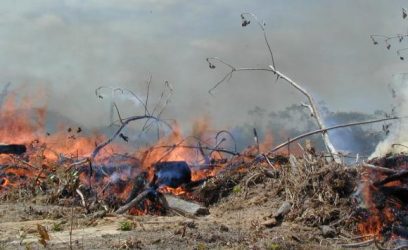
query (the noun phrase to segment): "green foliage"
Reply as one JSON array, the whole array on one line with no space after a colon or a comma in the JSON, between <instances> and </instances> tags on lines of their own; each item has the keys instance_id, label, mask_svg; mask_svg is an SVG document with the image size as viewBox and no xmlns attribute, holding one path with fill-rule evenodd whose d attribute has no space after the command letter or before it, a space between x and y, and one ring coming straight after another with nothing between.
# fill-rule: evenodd
<instances>
[{"instance_id":1,"label":"green foliage","mask_svg":"<svg viewBox=\"0 0 408 250\"><path fill-rule=\"evenodd\" d=\"M277 243L273 242L271 243L265 243L265 248L269 250L280 250L283 248Z\"/></svg>"},{"instance_id":2,"label":"green foliage","mask_svg":"<svg viewBox=\"0 0 408 250\"><path fill-rule=\"evenodd\" d=\"M58 232L63 230L62 225L62 223L58 222L60 223L53 223L52 227L52 231L54 231Z\"/></svg>"},{"instance_id":3,"label":"green foliage","mask_svg":"<svg viewBox=\"0 0 408 250\"><path fill-rule=\"evenodd\" d=\"M133 222L132 222L128 220L124 221L123 221L119 223L119 230L124 231L130 231L132 230L134 225Z\"/></svg>"},{"instance_id":4,"label":"green foliage","mask_svg":"<svg viewBox=\"0 0 408 250\"><path fill-rule=\"evenodd\" d=\"M238 193L242 192L242 189L240 185L236 185L237 186L234 186L232 191L234 192L232 193Z\"/></svg>"},{"instance_id":5,"label":"green foliage","mask_svg":"<svg viewBox=\"0 0 408 250\"><path fill-rule=\"evenodd\" d=\"M207 250L208 248L204 243L200 243L198 244L196 249L199 250Z\"/></svg>"}]
</instances>

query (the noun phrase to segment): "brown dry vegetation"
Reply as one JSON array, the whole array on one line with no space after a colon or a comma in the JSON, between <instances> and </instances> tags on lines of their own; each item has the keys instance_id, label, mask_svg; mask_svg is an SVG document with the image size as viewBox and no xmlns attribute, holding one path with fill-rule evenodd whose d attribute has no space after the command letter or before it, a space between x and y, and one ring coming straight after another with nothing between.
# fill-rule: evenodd
<instances>
[{"instance_id":1,"label":"brown dry vegetation","mask_svg":"<svg viewBox=\"0 0 408 250\"><path fill-rule=\"evenodd\" d=\"M194 192L193 196L210 207L210 215L201 217L182 216L171 213L167 216L120 216L113 213L98 211L89 214L81 207L73 207L47 204L47 197L38 196L16 202L3 202L0 206L0 249L13 249L17 248L38 249L44 248L39 242L40 237L37 227L38 223L47 229L50 239L45 247L49 249L121 249L326 249L341 248L341 244L349 242L355 237L356 219L352 214L356 207L352 196L359 179L358 169L326 162L323 158L307 156L303 159L290 158L289 162L273 169L266 163L260 163L243 171L227 171L208 181ZM290 212L274 225L267 224L285 200L292 205ZM332 231L323 235L322 226L329 226ZM71 225L72 237L70 244Z\"/></svg>"}]
</instances>

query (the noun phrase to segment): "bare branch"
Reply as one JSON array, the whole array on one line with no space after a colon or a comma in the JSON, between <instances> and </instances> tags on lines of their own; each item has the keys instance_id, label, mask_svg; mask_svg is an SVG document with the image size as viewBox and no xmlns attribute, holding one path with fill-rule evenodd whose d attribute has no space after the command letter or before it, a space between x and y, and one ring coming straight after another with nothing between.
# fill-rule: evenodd
<instances>
[{"instance_id":1,"label":"bare branch","mask_svg":"<svg viewBox=\"0 0 408 250\"><path fill-rule=\"evenodd\" d=\"M332 156L335 161L339 163L340 159L335 148L331 142L324 124L323 119L322 119L316 103L312 96L302 87L298 84L282 73L278 71L271 65L269 65L269 68L276 74L287 82L292 86L302 93L308 100L310 105L309 107L314 115L313 117L314 117L322 133L323 140L325 144L327 150Z\"/></svg>"},{"instance_id":2,"label":"bare branch","mask_svg":"<svg viewBox=\"0 0 408 250\"><path fill-rule=\"evenodd\" d=\"M121 124L123 124L123 120L121 116L118 108L115 102L113 104L117 112L118 117Z\"/></svg>"},{"instance_id":3,"label":"bare branch","mask_svg":"<svg viewBox=\"0 0 408 250\"><path fill-rule=\"evenodd\" d=\"M378 166L377 166L363 162L362 165L363 167L378 171L380 171L386 173L393 174L397 174L398 172L398 171L391 169Z\"/></svg>"},{"instance_id":4,"label":"bare branch","mask_svg":"<svg viewBox=\"0 0 408 250\"><path fill-rule=\"evenodd\" d=\"M385 118L373 120L358 122L344 124L338 125L335 126L322 129L315 130L307 133L302 134L291 139L273 148L269 153L273 153L289 144L306 137L316 134L321 133L340 128L355 126L360 125L375 123L391 120L395 120L404 118L408 118L406 117L388 117L390 118Z\"/></svg>"},{"instance_id":5,"label":"bare branch","mask_svg":"<svg viewBox=\"0 0 408 250\"><path fill-rule=\"evenodd\" d=\"M214 69L217 62L222 64L231 69L223 76L221 80L220 80L208 91L211 96L212 94L212 93L219 85L225 81L229 81L231 78L234 72L241 71L267 71L271 72L273 71L267 68L237 68L221 59L217 57L210 57L206 59L209 64L210 69Z\"/></svg>"},{"instance_id":6,"label":"bare branch","mask_svg":"<svg viewBox=\"0 0 408 250\"><path fill-rule=\"evenodd\" d=\"M232 133L226 130L222 130L218 132L217 133L215 137L216 141L216 145L215 148L219 148L218 147L221 143L222 142L218 143L217 144L219 136L224 133L228 135L229 135L229 137L233 140L234 144L234 151L237 152L237 145L235 137L232 134Z\"/></svg>"},{"instance_id":7,"label":"bare branch","mask_svg":"<svg viewBox=\"0 0 408 250\"><path fill-rule=\"evenodd\" d=\"M271 58L271 62L274 68L276 68L272 51L271 47L268 40L267 35L265 28L264 28L266 24L264 21L260 22L256 15L252 13L248 12L246 13L241 13L241 17L244 22L245 20L245 16L249 16L253 18L257 23L261 29L263 33L264 39L266 44Z\"/></svg>"}]
</instances>

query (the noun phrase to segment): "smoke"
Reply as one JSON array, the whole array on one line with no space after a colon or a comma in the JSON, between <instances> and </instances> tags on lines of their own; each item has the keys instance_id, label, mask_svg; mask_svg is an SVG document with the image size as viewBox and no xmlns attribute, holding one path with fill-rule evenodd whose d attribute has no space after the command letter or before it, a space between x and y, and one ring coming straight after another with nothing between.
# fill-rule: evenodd
<instances>
[{"instance_id":1,"label":"smoke","mask_svg":"<svg viewBox=\"0 0 408 250\"><path fill-rule=\"evenodd\" d=\"M408 150L407 145L408 147L408 122L406 119L402 119L392 124L384 124L383 128L389 132L389 133L385 140L379 143L370 158L383 156L389 153L396 153L407 152ZM390 85L395 101L395 106L393 110L396 116L404 117L408 115L408 74L404 73L405 74L400 74L394 75L392 82Z\"/></svg>"},{"instance_id":2,"label":"smoke","mask_svg":"<svg viewBox=\"0 0 408 250\"><path fill-rule=\"evenodd\" d=\"M0 3L1 10L0 31L2 38L0 45L0 83L24 84L34 88L33 95L40 84L46 86L50 109L86 127L103 127L110 124L117 110L112 109L111 92L106 92L103 101L96 97L93 91L100 86L116 86L132 90L144 100L149 72L153 76L149 101L152 105L158 99L164 82L169 81L174 87L174 94L162 118L178 120L183 129L190 128L191 121L208 113L217 129L253 123L253 116L249 117L244 113L255 105L264 108L266 113L282 110L289 105L305 101L299 93L281 80L276 82L275 75L263 72L236 72L230 81L219 86L212 97L207 92L229 70L221 66L213 70L208 68L205 57L218 56L238 67L264 67L270 63L261 31L256 25L241 28L240 12L251 11L264 20L278 69L306 87L337 110L350 110L369 113L376 109L381 109L390 101L382 96L390 75L405 69L405 64L395 55L394 46L389 51L381 44L373 46L369 34L393 34L405 29L399 10L407 3L400 1L389 1L353 0L333 1L315 0L311 1L259 0L247 1L119 0L90 1L68 0L55 1L47 0L32 1L28 0L15 1L5 0ZM123 117L140 113L144 110L132 96L118 95L114 97Z\"/></svg>"}]
</instances>

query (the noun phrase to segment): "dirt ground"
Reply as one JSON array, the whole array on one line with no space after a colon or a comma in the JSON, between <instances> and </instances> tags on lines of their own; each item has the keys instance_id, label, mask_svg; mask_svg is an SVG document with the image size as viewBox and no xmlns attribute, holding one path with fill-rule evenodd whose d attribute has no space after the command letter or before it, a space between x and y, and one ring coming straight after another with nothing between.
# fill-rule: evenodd
<instances>
[{"instance_id":1,"label":"dirt ground","mask_svg":"<svg viewBox=\"0 0 408 250\"><path fill-rule=\"evenodd\" d=\"M87 215L82 207L67 207L51 205L41 205L37 198L28 202L3 202L0 206L0 249L142 249L273 249L342 249L341 244L348 242L355 236L354 232L346 227L334 227L342 220L341 211L335 213L337 217L330 222L320 221L325 212L318 206L314 206L313 211L307 209L302 212L303 220L290 215L279 224L269 228L262 224L271 217L286 199L282 192L277 191L278 180L273 178L253 178L260 176L255 172L249 172L231 191L229 195L210 206L210 215L199 217L186 217L177 215L161 216L121 216L107 213L101 216L100 212ZM45 247L39 243L40 236L37 228L39 224L44 226L48 232L50 239ZM319 224L333 225L336 234L324 237ZM125 223L129 231L120 230ZM315 199L325 199L319 196ZM312 213L322 213L316 216ZM332 216L332 211L327 214Z\"/></svg>"}]
</instances>

